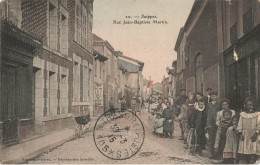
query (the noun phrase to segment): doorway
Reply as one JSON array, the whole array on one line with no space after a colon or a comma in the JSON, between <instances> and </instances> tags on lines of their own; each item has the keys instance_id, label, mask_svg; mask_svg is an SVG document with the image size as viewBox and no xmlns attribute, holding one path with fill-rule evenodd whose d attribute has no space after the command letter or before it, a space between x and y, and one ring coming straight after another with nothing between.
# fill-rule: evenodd
<instances>
[{"instance_id":1,"label":"doorway","mask_svg":"<svg viewBox=\"0 0 260 165\"><path fill-rule=\"evenodd\" d=\"M11 143L18 141L18 128L17 101L18 91L17 86L18 88L17 81L17 69L15 66L3 64L2 73L2 100L3 120L4 124L3 125L3 142L4 144Z\"/></svg>"}]
</instances>

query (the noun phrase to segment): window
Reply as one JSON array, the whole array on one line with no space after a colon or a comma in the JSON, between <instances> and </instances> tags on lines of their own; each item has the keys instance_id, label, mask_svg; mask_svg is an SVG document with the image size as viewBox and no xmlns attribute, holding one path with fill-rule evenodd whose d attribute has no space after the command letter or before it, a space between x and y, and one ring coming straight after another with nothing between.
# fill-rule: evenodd
<instances>
[{"instance_id":1,"label":"window","mask_svg":"<svg viewBox=\"0 0 260 165\"><path fill-rule=\"evenodd\" d=\"M48 39L49 47L53 49L57 50L58 36L57 32L58 28L58 21L57 8L51 3L49 3L49 37Z\"/></svg>"},{"instance_id":2,"label":"window","mask_svg":"<svg viewBox=\"0 0 260 165\"><path fill-rule=\"evenodd\" d=\"M68 78L69 70L66 68L60 66L60 86L59 90L60 88L59 103L60 110L59 112L60 114L64 114L68 113L68 104L69 106L68 97Z\"/></svg>"},{"instance_id":3,"label":"window","mask_svg":"<svg viewBox=\"0 0 260 165\"><path fill-rule=\"evenodd\" d=\"M238 38L237 33L237 23L235 23L232 27L231 25L230 32L230 43L233 44L237 41Z\"/></svg>"},{"instance_id":4,"label":"window","mask_svg":"<svg viewBox=\"0 0 260 165\"><path fill-rule=\"evenodd\" d=\"M250 31L253 27L254 22L253 21L253 12L251 7L249 10L244 13L243 18L243 30L244 34Z\"/></svg>"},{"instance_id":5,"label":"window","mask_svg":"<svg viewBox=\"0 0 260 165\"><path fill-rule=\"evenodd\" d=\"M75 38L76 42L80 43L81 29L81 10L79 5L76 5L76 9L75 7L76 13L75 11L76 14L75 15L76 19L75 17L76 23L76 28L75 33L76 31Z\"/></svg>"},{"instance_id":6,"label":"window","mask_svg":"<svg viewBox=\"0 0 260 165\"><path fill-rule=\"evenodd\" d=\"M59 34L60 38L60 52L66 55L68 55L68 20L66 16L64 16L66 15L61 13L60 16L60 36Z\"/></svg>"},{"instance_id":7,"label":"window","mask_svg":"<svg viewBox=\"0 0 260 165\"><path fill-rule=\"evenodd\" d=\"M78 102L80 101L80 66L79 62L75 62L74 60L73 71L73 101Z\"/></svg>"},{"instance_id":8,"label":"window","mask_svg":"<svg viewBox=\"0 0 260 165\"><path fill-rule=\"evenodd\" d=\"M196 55L195 64L195 71L196 73L195 77L196 81L196 92L202 92L203 94L203 80L202 78L203 74L203 70L202 57L201 53L197 53Z\"/></svg>"},{"instance_id":9,"label":"window","mask_svg":"<svg viewBox=\"0 0 260 165\"><path fill-rule=\"evenodd\" d=\"M49 115L57 115L58 113L58 108L57 110L58 105L57 90L58 90L57 73L50 71L49 72Z\"/></svg>"},{"instance_id":10,"label":"window","mask_svg":"<svg viewBox=\"0 0 260 165\"><path fill-rule=\"evenodd\" d=\"M87 66L84 66L84 68L83 73L84 71L83 76L84 74L83 80L83 84L84 82L83 87L83 95L84 101L89 101L89 93L88 95L89 91L89 79L90 75L89 77L89 71L88 73L89 70Z\"/></svg>"},{"instance_id":11,"label":"window","mask_svg":"<svg viewBox=\"0 0 260 165\"><path fill-rule=\"evenodd\" d=\"M88 39L87 41L88 35L88 30L87 32L88 24L87 13L86 9L83 5L78 2L77 4L76 2L75 13L75 19L76 23L75 32L75 41L85 48L87 48L88 43L87 45Z\"/></svg>"}]
</instances>

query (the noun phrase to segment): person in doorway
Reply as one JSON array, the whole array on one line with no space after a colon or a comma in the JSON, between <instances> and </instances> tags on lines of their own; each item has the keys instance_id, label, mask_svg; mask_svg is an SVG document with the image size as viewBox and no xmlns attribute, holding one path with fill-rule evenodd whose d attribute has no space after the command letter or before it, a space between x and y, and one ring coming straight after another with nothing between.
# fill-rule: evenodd
<instances>
[{"instance_id":1,"label":"person in doorway","mask_svg":"<svg viewBox=\"0 0 260 165\"><path fill-rule=\"evenodd\" d=\"M195 151L193 147L192 148L191 146L192 153L192 155L194 151L201 156L202 156L202 150L203 150L206 143L205 131L207 118L206 115L205 104L204 100L198 100L198 106L196 109L192 111L191 120L190 124L191 128L195 129L195 136L192 137L192 139L191 144L194 146L196 143L196 147Z\"/></svg>"},{"instance_id":2,"label":"person in doorway","mask_svg":"<svg viewBox=\"0 0 260 165\"><path fill-rule=\"evenodd\" d=\"M222 110L217 113L216 124L218 128L217 129L216 137L214 146L216 153L218 153L217 157L222 157L224 148L225 147L226 135L227 130L231 125L231 120L234 115L235 115L235 111L230 109L229 108L229 100L225 99L221 100Z\"/></svg>"},{"instance_id":3,"label":"person in doorway","mask_svg":"<svg viewBox=\"0 0 260 165\"><path fill-rule=\"evenodd\" d=\"M246 99L244 104L245 106L245 111L240 113L240 118L238 124L237 130L238 130L240 136L239 143L239 147L238 151L239 155L239 163L246 164L254 164L259 157L260 155L260 146L259 142L260 126L260 113L255 111L255 100L251 98L247 98L249 99Z\"/></svg>"},{"instance_id":4,"label":"person in doorway","mask_svg":"<svg viewBox=\"0 0 260 165\"><path fill-rule=\"evenodd\" d=\"M209 146L211 154L210 159L217 159L217 155L215 154L214 147L216 135L217 129L216 120L217 112L219 112L221 108L221 104L217 99L217 92L212 91L211 90L210 95L212 101L209 104L208 102L206 110L207 112L207 123L206 130L208 131L209 139Z\"/></svg>"},{"instance_id":5,"label":"person in doorway","mask_svg":"<svg viewBox=\"0 0 260 165\"><path fill-rule=\"evenodd\" d=\"M115 110L113 97L111 97L109 103L109 108L111 115L115 114Z\"/></svg>"},{"instance_id":6,"label":"person in doorway","mask_svg":"<svg viewBox=\"0 0 260 165\"><path fill-rule=\"evenodd\" d=\"M164 109L162 113L162 117L165 118L163 125L163 130L165 137L171 137L169 138L173 139L174 121L175 117L173 110L171 108L170 102L167 102L166 105L168 107Z\"/></svg>"}]
</instances>

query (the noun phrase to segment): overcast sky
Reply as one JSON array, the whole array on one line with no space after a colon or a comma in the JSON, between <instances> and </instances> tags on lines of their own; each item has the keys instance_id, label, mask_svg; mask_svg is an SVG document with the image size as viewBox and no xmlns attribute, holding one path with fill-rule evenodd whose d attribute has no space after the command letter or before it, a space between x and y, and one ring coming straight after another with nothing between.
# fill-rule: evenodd
<instances>
[{"instance_id":1,"label":"overcast sky","mask_svg":"<svg viewBox=\"0 0 260 165\"><path fill-rule=\"evenodd\" d=\"M143 71L143 76L149 80L149 75L156 82L160 82L165 74L166 76L166 67L171 65L173 60L176 59L176 53L174 50L174 46L176 42L180 28L184 25L193 4L194 0L94 0L94 12L93 32L103 39L109 41L116 51L117 50L122 51L125 55L139 60L145 63ZM136 24L123 24L124 19L132 21L136 20L141 21L150 21L152 24L144 24L140 25ZM153 24L153 20L163 21L167 21L168 24ZM157 17L151 19L141 18L142 14ZM121 24L113 24L113 20L121 21ZM133 18L126 18L126 16L130 16ZM134 16L140 16L138 18Z\"/></svg>"}]
</instances>

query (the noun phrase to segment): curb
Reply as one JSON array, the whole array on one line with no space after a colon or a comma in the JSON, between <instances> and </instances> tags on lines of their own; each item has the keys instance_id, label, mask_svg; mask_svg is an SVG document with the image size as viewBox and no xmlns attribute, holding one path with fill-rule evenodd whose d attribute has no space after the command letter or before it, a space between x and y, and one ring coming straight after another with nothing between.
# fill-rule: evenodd
<instances>
[{"instance_id":1,"label":"curb","mask_svg":"<svg viewBox=\"0 0 260 165\"><path fill-rule=\"evenodd\" d=\"M76 137L75 133L74 135L72 135L58 142L51 144L48 145L42 148L30 153L26 155L21 158L10 160L5 160L0 163L4 164L12 164L23 163L30 159L31 159L47 151L57 147L65 143L66 142L71 140Z\"/></svg>"}]
</instances>

